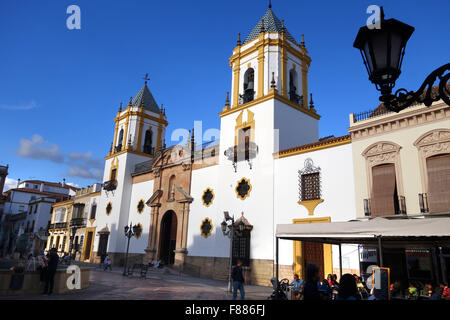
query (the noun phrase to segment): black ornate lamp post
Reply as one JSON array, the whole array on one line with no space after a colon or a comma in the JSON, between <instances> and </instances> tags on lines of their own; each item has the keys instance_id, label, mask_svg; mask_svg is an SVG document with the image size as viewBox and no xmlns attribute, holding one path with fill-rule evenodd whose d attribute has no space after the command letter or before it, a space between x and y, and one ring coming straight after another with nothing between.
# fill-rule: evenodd
<instances>
[{"instance_id":1,"label":"black ornate lamp post","mask_svg":"<svg viewBox=\"0 0 450 320\"><path fill-rule=\"evenodd\" d=\"M69 259L71 262L72 258L72 253L74 244L74 240L77 228L73 227L70 230L70 237L69 254Z\"/></svg>"},{"instance_id":2,"label":"black ornate lamp post","mask_svg":"<svg viewBox=\"0 0 450 320\"><path fill-rule=\"evenodd\" d=\"M381 93L380 99L388 110L398 112L410 106L414 103L423 103L428 107L435 101L442 99L446 104L450 105L450 92L447 86L447 83L450 77L450 63L442 66L431 73L416 92L403 89L398 89L393 95L392 93L395 83L401 72L401 67L405 51L406 44L415 28L395 19L384 20L384 14L383 7L381 7L380 14L380 28L373 27L371 29L367 26L361 27L354 42L353 46L360 50L363 60L365 66L369 75L369 79ZM437 92L432 95L432 89L433 83L439 78L439 86Z\"/></svg>"},{"instance_id":3,"label":"black ornate lamp post","mask_svg":"<svg viewBox=\"0 0 450 320\"><path fill-rule=\"evenodd\" d=\"M241 221L239 222L237 230L236 231L235 226L234 215L232 218L229 214L228 211L224 211L224 219L222 223L221 224L221 228L224 235L224 236L228 236L230 239L230 248L229 261L228 284L228 291L232 293L232 281L231 276L232 266L233 248L233 244L234 236L237 235L241 235L245 227L244 223Z\"/></svg>"},{"instance_id":4,"label":"black ornate lamp post","mask_svg":"<svg viewBox=\"0 0 450 320\"><path fill-rule=\"evenodd\" d=\"M131 226L125 226L124 228L125 236L128 238L126 255L125 259L123 275L125 276L126 274L127 263L129 250L130 239L136 234L140 234L141 232L141 226L139 225L134 225L133 227L131 222L130 225Z\"/></svg>"}]
</instances>

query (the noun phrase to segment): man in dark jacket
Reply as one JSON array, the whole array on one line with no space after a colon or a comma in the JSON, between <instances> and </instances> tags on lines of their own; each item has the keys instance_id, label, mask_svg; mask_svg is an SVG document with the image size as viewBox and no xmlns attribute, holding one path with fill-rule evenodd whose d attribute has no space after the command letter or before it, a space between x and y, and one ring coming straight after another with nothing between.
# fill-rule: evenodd
<instances>
[{"instance_id":1,"label":"man in dark jacket","mask_svg":"<svg viewBox=\"0 0 450 320\"><path fill-rule=\"evenodd\" d=\"M242 267L242 261L238 260L237 265L233 268L231 276L233 281L233 300L237 300L237 294L238 288L241 296L241 300L245 300L244 282L243 272Z\"/></svg>"},{"instance_id":2,"label":"man in dark jacket","mask_svg":"<svg viewBox=\"0 0 450 320\"><path fill-rule=\"evenodd\" d=\"M56 248L52 248L48 256L47 268L47 272L45 284L44 293L42 294L52 294L54 285L54 279L57 268L57 267L59 260L59 256L58 256Z\"/></svg>"},{"instance_id":3,"label":"man in dark jacket","mask_svg":"<svg viewBox=\"0 0 450 320\"><path fill-rule=\"evenodd\" d=\"M319 273L319 269L317 265L313 264L309 264L307 267L306 272L306 281L304 285L303 294L305 302L306 301L317 300L321 300L321 297L318 289Z\"/></svg>"}]
</instances>

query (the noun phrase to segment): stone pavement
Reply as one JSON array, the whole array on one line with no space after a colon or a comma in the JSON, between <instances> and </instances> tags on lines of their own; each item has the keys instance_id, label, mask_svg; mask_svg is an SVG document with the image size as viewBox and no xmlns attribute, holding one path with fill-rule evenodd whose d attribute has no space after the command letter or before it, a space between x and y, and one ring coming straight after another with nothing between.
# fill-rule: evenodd
<instances>
[{"instance_id":1,"label":"stone pavement","mask_svg":"<svg viewBox=\"0 0 450 320\"><path fill-rule=\"evenodd\" d=\"M79 300L230 300L232 295L227 292L227 282L224 281L193 277L170 270L166 269L155 270L153 269L148 271L146 279L140 278L138 276L126 277L122 275L123 269L117 266L113 271L104 271L97 267L91 271L89 288L72 292L71 293L46 296L41 295L0 297L0 300L17 300L21 299L44 300L64 300L68 299ZM266 300L268 296L272 293L271 287L251 286L245 286L246 300Z\"/></svg>"}]
</instances>

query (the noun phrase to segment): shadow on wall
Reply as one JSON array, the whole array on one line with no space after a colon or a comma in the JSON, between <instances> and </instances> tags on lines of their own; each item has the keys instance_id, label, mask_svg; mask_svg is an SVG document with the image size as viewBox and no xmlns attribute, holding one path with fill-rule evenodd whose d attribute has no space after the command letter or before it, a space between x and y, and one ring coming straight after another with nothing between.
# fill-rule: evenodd
<instances>
[{"instance_id":1,"label":"shadow on wall","mask_svg":"<svg viewBox=\"0 0 450 320\"><path fill-rule=\"evenodd\" d=\"M224 280L228 280L229 266L229 245L230 239L222 234L220 227L215 227L213 233L205 239L202 235L195 235L192 244L187 248L188 254L185 258L184 268L183 271L188 274L193 276ZM203 251L205 252L205 256L197 255L193 256L191 252L194 247L197 254ZM213 252L217 256L220 254L224 257L216 257L206 256L209 252ZM224 245L217 249L219 241L223 241ZM214 250L210 250L212 246Z\"/></svg>"}]
</instances>

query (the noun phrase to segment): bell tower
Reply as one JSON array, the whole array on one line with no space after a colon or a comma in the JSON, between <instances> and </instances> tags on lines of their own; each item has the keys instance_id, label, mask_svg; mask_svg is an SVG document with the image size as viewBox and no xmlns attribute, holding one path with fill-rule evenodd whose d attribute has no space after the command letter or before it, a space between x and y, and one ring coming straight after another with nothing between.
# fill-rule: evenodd
<instances>
[{"instance_id":1,"label":"bell tower","mask_svg":"<svg viewBox=\"0 0 450 320\"><path fill-rule=\"evenodd\" d=\"M227 94L227 101L220 115L222 122L221 132L225 131L232 135L236 130L232 126L243 126L238 123L232 123L244 113L244 119L249 111L255 126L254 136L258 140L258 130L278 130L271 152L313 142L318 140L318 121L320 117L317 113L308 88L308 73L311 62L302 33L300 42L296 41L294 37L287 29L283 20L278 19L269 3L269 7L264 15L242 42L240 33L229 61L232 71L231 100ZM257 118L266 118L260 122ZM227 119L233 117L233 122Z\"/></svg>"},{"instance_id":2,"label":"bell tower","mask_svg":"<svg viewBox=\"0 0 450 320\"><path fill-rule=\"evenodd\" d=\"M129 208L131 199L132 183L132 175L138 163L150 167L152 161L156 154L164 145L164 137L166 128L168 124L164 108L158 106L148 87L148 73L144 79L144 85L135 96L130 98L126 108L121 104L114 120L115 124L114 138L109 151L105 159L102 194L99 205L99 210L104 213L101 228L106 226L111 229L110 237L108 241L108 252L124 252L122 237L123 229L128 223Z\"/></svg>"}]
</instances>

